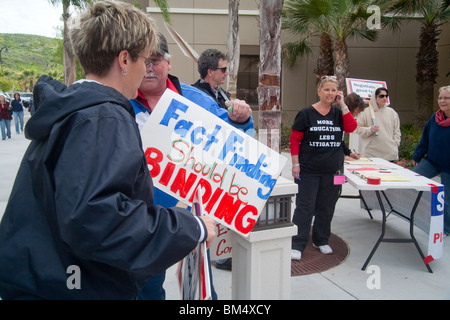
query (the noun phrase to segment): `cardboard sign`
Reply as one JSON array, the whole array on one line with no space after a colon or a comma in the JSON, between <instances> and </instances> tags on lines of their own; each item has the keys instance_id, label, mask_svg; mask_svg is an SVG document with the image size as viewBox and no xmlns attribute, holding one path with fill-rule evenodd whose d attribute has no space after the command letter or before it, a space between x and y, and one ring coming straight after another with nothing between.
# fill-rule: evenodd
<instances>
[{"instance_id":1,"label":"cardboard sign","mask_svg":"<svg viewBox=\"0 0 450 320\"><path fill-rule=\"evenodd\" d=\"M217 222L244 236L250 233L274 187L287 159L278 153L225 122L210 112L170 90L166 90L141 131L143 146L150 172L155 186L188 205L192 205L194 192L198 188L202 188L202 200L205 211Z\"/></svg>"},{"instance_id":2,"label":"cardboard sign","mask_svg":"<svg viewBox=\"0 0 450 320\"><path fill-rule=\"evenodd\" d=\"M350 78L346 78L347 94L355 93L362 97L364 100L369 101L374 90L381 87L387 88L387 85L385 81L370 80ZM387 100L387 104L391 104L389 98Z\"/></svg>"},{"instance_id":3,"label":"cardboard sign","mask_svg":"<svg viewBox=\"0 0 450 320\"><path fill-rule=\"evenodd\" d=\"M232 258L232 233L229 228L225 227L220 224L216 223L215 229L216 237L210 249L210 256L211 260L216 260L228 258Z\"/></svg>"}]
</instances>

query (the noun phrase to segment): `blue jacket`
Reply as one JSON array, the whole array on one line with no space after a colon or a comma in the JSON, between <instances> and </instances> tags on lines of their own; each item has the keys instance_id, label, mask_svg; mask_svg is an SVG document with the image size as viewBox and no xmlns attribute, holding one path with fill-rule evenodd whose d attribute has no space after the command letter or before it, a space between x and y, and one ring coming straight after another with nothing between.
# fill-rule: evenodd
<instances>
[{"instance_id":1,"label":"blue jacket","mask_svg":"<svg viewBox=\"0 0 450 320\"><path fill-rule=\"evenodd\" d=\"M173 83L179 94L191 101L202 107L236 128L243 131L247 134L253 137L254 135L254 125L252 115L247 122L240 124L241 123L236 123L229 119L227 110L220 108L218 104L209 95L194 87L180 82L176 76L169 75L169 80ZM144 124L148 115L148 109L135 99L131 101L136 115L136 119L139 125L140 126Z\"/></svg>"},{"instance_id":2,"label":"blue jacket","mask_svg":"<svg viewBox=\"0 0 450 320\"><path fill-rule=\"evenodd\" d=\"M435 120L436 112L428 121L423 131L420 142L415 151L413 157L413 161L420 162L424 157L440 170L447 173L450 173L450 127L441 127Z\"/></svg>"},{"instance_id":3,"label":"blue jacket","mask_svg":"<svg viewBox=\"0 0 450 320\"><path fill-rule=\"evenodd\" d=\"M117 91L112 88L93 82L76 83L68 87L44 75L35 85L36 112L28 122L24 132L31 141L20 166L0 227L0 296L4 299L135 299L146 281L154 274L159 274L191 252L198 244L201 232L199 221L186 210L179 208L166 209L153 204L153 184L142 147L142 142L130 102ZM69 288L68 284L73 283L71 275L78 276L81 289Z\"/></svg>"}]
</instances>

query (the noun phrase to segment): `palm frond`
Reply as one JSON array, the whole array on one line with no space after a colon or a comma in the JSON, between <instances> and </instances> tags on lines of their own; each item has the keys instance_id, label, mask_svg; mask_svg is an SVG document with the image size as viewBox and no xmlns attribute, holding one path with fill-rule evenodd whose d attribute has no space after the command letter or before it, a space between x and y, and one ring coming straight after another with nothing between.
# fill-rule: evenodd
<instances>
[{"instance_id":1,"label":"palm frond","mask_svg":"<svg viewBox=\"0 0 450 320\"><path fill-rule=\"evenodd\" d=\"M161 9L161 12L165 21L169 24L171 25L172 24L170 14L170 8L168 4L167 0L153 0L157 6Z\"/></svg>"}]
</instances>

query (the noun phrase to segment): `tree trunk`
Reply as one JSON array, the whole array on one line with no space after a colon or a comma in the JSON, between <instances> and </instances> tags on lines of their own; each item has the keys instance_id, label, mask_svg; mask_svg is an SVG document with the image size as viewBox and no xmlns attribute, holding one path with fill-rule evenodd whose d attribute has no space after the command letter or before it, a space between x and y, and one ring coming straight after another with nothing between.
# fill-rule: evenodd
<instances>
[{"instance_id":1,"label":"tree trunk","mask_svg":"<svg viewBox=\"0 0 450 320\"><path fill-rule=\"evenodd\" d=\"M285 1L275 0L261 0L260 5L260 60L258 93L259 107L259 126L258 124L259 141L276 151L280 152L281 134L281 89L280 85L281 73L281 22L283 3Z\"/></svg>"},{"instance_id":2,"label":"tree trunk","mask_svg":"<svg viewBox=\"0 0 450 320\"><path fill-rule=\"evenodd\" d=\"M70 16L69 12L69 8L70 4L68 1L63 1L63 9L64 31L63 56L64 74L64 78L66 86L71 85L76 79L76 58L73 52L72 46L69 39L68 20Z\"/></svg>"},{"instance_id":3,"label":"tree trunk","mask_svg":"<svg viewBox=\"0 0 450 320\"><path fill-rule=\"evenodd\" d=\"M338 90L343 91L345 96L347 92L345 81L345 79L349 77L350 73L349 68L349 64L348 47L345 40L339 39L335 39L335 75L338 81Z\"/></svg>"},{"instance_id":4,"label":"tree trunk","mask_svg":"<svg viewBox=\"0 0 450 320\"><path fill-rule=\"evenodd\" d=\"M330 36L326 33L322 33L320 40L320 49L315 70L313 71L316 75L316 85L319 82L321 77L327 75L334 75L334 69L333 46L333 42Z\"/></svg>"},{"instance_id":5,"label":"tree trunk","mask_svg":"<svg viewBox=\"0 0 450 320\"><path fill-rule=\"evenodd\" d=\"M417 58L416 69L416 83L417 81L416 94L417 108L415 120L415 125L422 129L434 111L434 86L438 73L438 57L437 44L440 32L437 26L433 24L425 24L421 27L420 38L420 44L419 51L416 57Z\"/></svg>"},{"instance_id":6,"label":"tree trunk","mask_svg":"<svg viewBox=\"0 0 450 320\"><path fill-rule=\"evenodd\" d=\"M240 51L239 28L239 8L240 0L229 0L229 22L228 45L228 65L229 73L228 77L227 90L231 95L231 99L236 99L237 93L237 82L240 59Z\"/></svg>"}]
</instances>

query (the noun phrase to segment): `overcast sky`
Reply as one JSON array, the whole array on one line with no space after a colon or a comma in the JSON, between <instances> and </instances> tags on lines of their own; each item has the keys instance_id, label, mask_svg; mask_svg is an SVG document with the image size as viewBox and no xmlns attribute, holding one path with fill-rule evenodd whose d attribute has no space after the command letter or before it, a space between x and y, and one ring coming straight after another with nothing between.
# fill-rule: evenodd
<instances>
[{"instance_id":1,"label":"overcast sky","mask_svg":"<svg viewBox=\"0 0 450 320\"><path fill-rule=\"evenodd\" d=\"M53 38L60 34L56 27L62 28L63 23L60 19L62 12L62 5L55 7L47 0L0 0L0 10L1 14L0 33L19 33L41 35Z\"/></svg>"}]
</instances>

